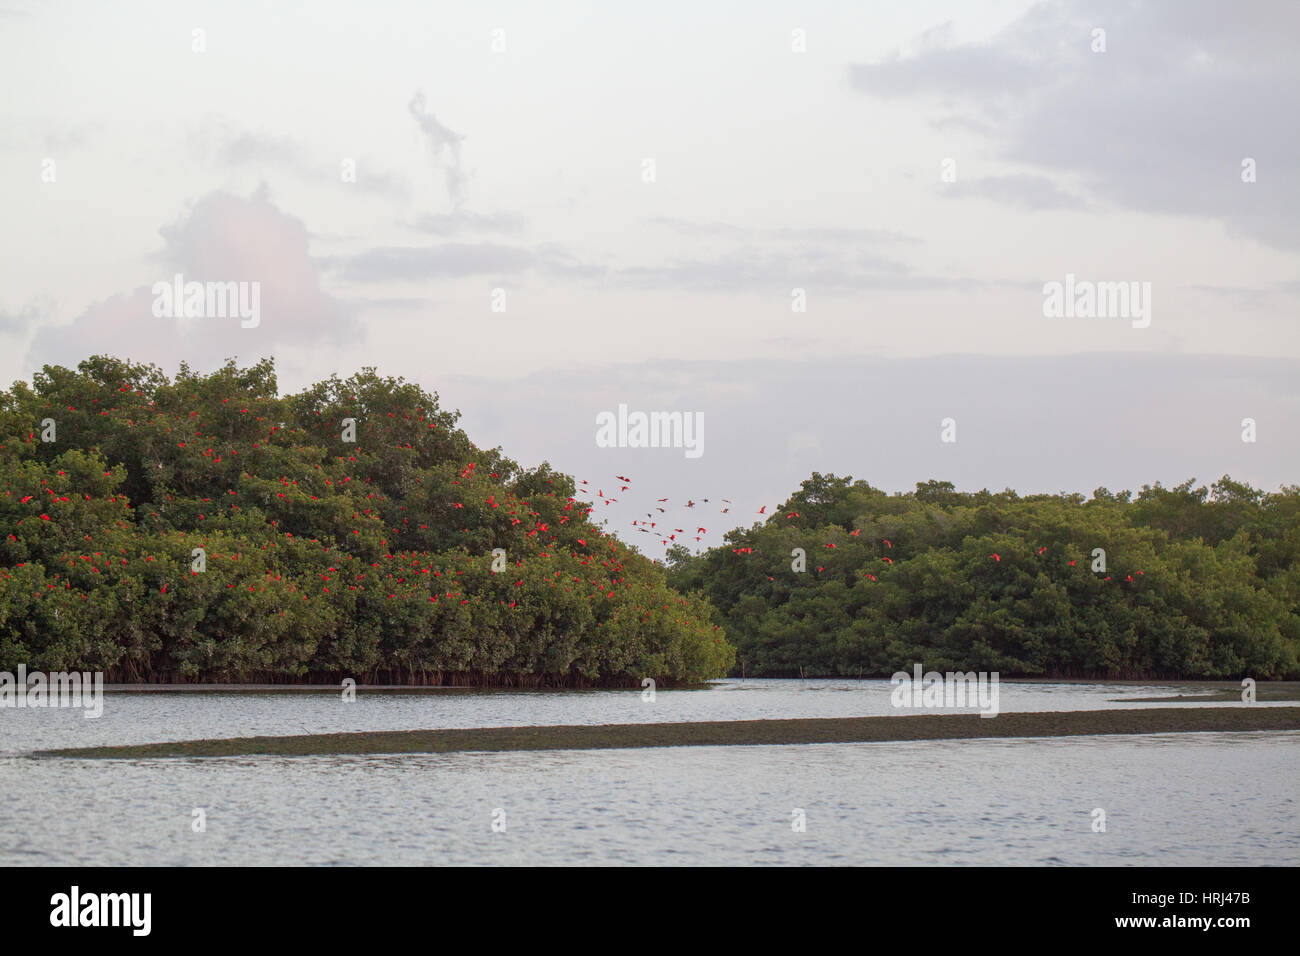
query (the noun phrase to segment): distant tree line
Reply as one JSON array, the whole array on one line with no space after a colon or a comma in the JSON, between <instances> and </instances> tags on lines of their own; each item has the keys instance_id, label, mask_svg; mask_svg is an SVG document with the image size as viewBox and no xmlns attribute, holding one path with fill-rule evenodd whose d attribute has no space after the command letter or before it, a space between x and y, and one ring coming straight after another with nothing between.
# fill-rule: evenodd
<instances>
[{"instance_id":1,"label":"distant tree line","mask_svg":"<svg viewBox=\"0 0 1300 956\"><path fill-rule=\"evenodd\" d=\"M930 481L905 494L889 494L858 480L815 473L764 523L730 532L724 545L695 556L680 548L671 552L670 585L708 599L738 652L736 671L756 676L884 676L921 662L927 669L995 670L1009 676L1140 678L1294 678L1300 674L1300 488L1292 485L1269 494L1224 477L1211 485L1146 486L1136 495L1099 488L1091 495L1019 495L1012 491L961 493L950 482Z\"/></svg>"}]
</instances>

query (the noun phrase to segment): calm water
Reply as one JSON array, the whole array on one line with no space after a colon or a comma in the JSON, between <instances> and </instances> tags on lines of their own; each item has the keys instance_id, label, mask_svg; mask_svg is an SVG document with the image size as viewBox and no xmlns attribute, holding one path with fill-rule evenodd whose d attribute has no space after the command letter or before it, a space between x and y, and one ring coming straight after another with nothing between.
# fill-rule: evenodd
<instances>
[{"instance_id":1,"label":"calm water","mask_svg":"<svg viewBox=\"0 0 1300 956\"><path fill-rule=\"evenodd\" d=\"M888 682L747 681L694 691L660 691L650 704L638 692L365 694L346 705L334 695L266 694L110 695L99 721L69 710L0 710L0 864L583 864L1247 864L1300 864L1300 733L1205 734L762 747L348 757L79 761L26 757L32 749L239 735L474 726L891 714ZM1001 710L1068 710L1147 705L1110 702L1169 692L1164 686L1002 684ZM1092 832L1092 810L1101 807L1107 814L1107 832ZM196 806L206 810L206 833L190 829ZM792 830L793 810L804 810L806 832ZM504 811L504 833L491 827L497 809Z\"/></svg>"}]
</instances>

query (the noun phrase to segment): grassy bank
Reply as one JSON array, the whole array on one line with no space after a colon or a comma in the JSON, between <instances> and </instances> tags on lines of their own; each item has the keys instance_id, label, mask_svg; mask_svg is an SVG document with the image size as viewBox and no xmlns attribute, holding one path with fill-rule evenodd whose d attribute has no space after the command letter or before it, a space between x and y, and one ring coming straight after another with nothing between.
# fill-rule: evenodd
<instances>
[{"instance_id":1,"label":"grassy bank","mask_svg":"<svg viewBox=\"0 0 1300 956\"><path fill-rule=\"evenodd\" d=\"M1191 689L1195 693L1185 694L1180 693L1166 695L1123 699L1133 702L1151 702L1174 701L1209 703L1241 702L1242 689L1239 682L1205 681L1193 683L1178 683L1173 685L1179 689ZM1258 682L1256 689L1257 701L1264 702L1300 701L1300 682L1294 681Z\"/></svg>"},{"instance_id":2,"label":"grassy bank","mask_svg":"<svg viewBox=\"0 0 1300 956\"><path fill-rule=\"evenodd\" d=\"M1259 707L1243 706L1002 714L994 719L962 714L640 724L479 728L216 739L140 745L81 748L39 752L36 756L99 758L209 757L251 755L303 756L342 754L383 754L706 746L876 742L920 740L1188 732L1300 730L1300 707Z\"/></svg>"}]
</instances>

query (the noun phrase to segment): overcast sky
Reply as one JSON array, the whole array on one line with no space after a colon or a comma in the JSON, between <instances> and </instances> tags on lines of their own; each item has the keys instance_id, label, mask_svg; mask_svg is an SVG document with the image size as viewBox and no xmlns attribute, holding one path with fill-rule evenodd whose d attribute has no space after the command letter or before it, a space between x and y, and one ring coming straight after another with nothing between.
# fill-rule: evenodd
<instances>
[{"instance_id":1,"label":"overcast sky","mask_svg":"<svg viewBox=\"0 0 1300 956\"><path fill-rule=\"evenodd\" d=\"M733 511L697 521L715 534L785 497L812 470L848 473L894 491L937 477L967 488L1086 491L1232 476L1271 488L1300 480L1300 8L1291 2L527 3L0 3L0 381L103 351L174 370L275 356L283 390L367 365L415 380L461 411L472 438L531 465L544 460L597 484L633 477L609 518L620 534L659 497L732 498ZM261 323L155 318L151 287L179 272L188 280L261 282ZM704 452L595 447L595 416L618 407L704 413ZM1082 280L1151 283L1149 327L1120 318L1044 318L1044 285L1072 274ZM940 421L955 418L957 442L940 442ZM1257 420L1258 442L1240 441L1244 417Z\"/></svg>"}]
</instances>

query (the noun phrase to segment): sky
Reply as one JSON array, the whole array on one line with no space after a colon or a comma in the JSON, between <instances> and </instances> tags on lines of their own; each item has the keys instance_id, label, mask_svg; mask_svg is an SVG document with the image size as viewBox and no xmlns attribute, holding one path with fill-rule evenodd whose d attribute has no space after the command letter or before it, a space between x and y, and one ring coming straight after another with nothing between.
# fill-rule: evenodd
<instances>
[{"instance_id":1,"label":"sky","mask_svg":"<svg viewBox=\"0 0 1300 956\"><path fill-rule=\"evenodd\" d=\"M625 538L667 496L666 522L709 545L790 495L812 472L847 474L894 492L937 478L966 489L1085 492L1231 476L1271 490L1300 478L1300 5L1287 2L654 3L0 3L0 382L104 352L174 371L275 357L282 392L370 365L435 391L475 440L531 467L545 460L619 499L594 514ZM598 446L596 417L620 407L703 416L703 450ZM179 273L188 281L259 283L260 319L157 316L154 287ZM1047 284L1135 283L1147 315L1044 315Z\"/></svg>"}]
</instances>

